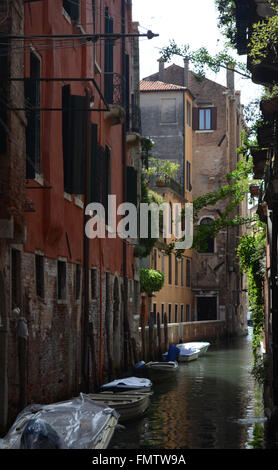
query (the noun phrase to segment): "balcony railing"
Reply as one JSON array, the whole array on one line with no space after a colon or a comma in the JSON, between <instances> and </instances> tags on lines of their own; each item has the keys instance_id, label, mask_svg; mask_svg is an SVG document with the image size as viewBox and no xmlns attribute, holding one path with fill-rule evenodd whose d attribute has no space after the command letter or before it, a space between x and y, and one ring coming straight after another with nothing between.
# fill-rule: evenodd
<instances>
[{"instance_id":1,"label":"balcony railing","mask_svg":"<svg viewBox=\"0 0 278 470\"><path fill-rule=\"evenodd\" d=\"M117 105L121 106L125 109L125 88L126 84L125 81L125 77L120 74L112 72L114 73L104 73L104 95L106 102L110 105Z\"/></svg>"}]
</instances>

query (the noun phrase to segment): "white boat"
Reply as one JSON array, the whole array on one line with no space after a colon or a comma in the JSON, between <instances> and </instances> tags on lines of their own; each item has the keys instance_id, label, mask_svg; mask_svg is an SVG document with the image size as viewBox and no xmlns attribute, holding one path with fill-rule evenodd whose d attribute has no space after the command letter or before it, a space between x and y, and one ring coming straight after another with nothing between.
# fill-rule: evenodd
<instances>
[{"instance_id":1,"label":"white boat","mask_svg":"<svg viewBox=\"0 0 278 470\"><path fill-rule=\"evenodd\" d=\"M154 362L156 361L152 361L150 362L145 364L145 367L153 370L166 371L166 372L176 370L178 367L178 363L175 361L161 361Z\"/></svg>"},{"instance_id":2,"label":"white boat","mask_svg":"<svg viewBox=\"0 0 278 470\"><path fill-rule=\"evenodd\" d=\"M200 351L200 350L195 349L191 348L186 349L180 348L180 353L178 357L178 362L189 362L198 359Z\"/></svg>"},{"instance_id":3,"label":"white boat","mask_svg":"<svg viewBox=\"0 0 278 470\"><path fill-rule=\"evenodd\" d=\"M128 378L117 379L101 386L101 391L111 391L116 393L125 391L134 390L140 391L142 390L147 391L151 391L152 386L152 382L149 379L145 378L132 377L128 377Z\"/></svg>"},{"instance_id":4,"label":"white boat","mask_svg":"<svg viewBox=\"0 0 278 470\"><path fill-rule=\"evenodd\" d=\"M0 440L0 449L106 449L114 433L119 417L118 413L113 409L102 403L93 401L86 395L81 393L80 396L66 401L46 405L36 404L32 404L26 407L18 416L5 437Z\"/></svg>"},{"instance_id":5,"label":"white boat","mask_svg":"<svg viewBox=\"0 0 278 470\"><path fill-rule=\"evenodd\" d=\"M199 350L199 357L205 355L210 344L209 342L190 342L186 343L182 343L175 345L180 349L194 349Z\"/></svg>"},{"instance_id":6,"label":"white boat","mask_svg":"<svg viewBox=\"0 0 278 470\"><path fill-rule=\"evenodd\" d=\"M119 414L119 422L121 423L133 419L137 418L143 415L149 406L150 400L150 393L142 393L136 392L134 393L130 392L129 394L126 392L117 393L109 392L101 392L103 393L91 394L87 395L93 400L104 404L110 408L115 409Z\"/></svg>"}]
</instances>

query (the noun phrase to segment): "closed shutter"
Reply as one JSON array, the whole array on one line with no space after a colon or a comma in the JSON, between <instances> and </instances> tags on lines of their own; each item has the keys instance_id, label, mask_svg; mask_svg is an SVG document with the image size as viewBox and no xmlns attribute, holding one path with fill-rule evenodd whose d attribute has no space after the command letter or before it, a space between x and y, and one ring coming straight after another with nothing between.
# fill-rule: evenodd
<instances>
[{"instance_id":1,"label":"closed shutter","mask_svg":"<svg viewBox=\"0 0 278 470\"><path fill-rule=\"evenodd\" d=\"M128 54L125 54L125 100L126 120L126 130L128 131L130 128L130 85L129 81L130 73L130 59Z\"/></svg>"},{"instance_id":2,"label":"closed shutter","mask_svg":"<svg viewBox=\"0 0 278 470\"><path fill-rule=\"evenodd\" d=\"M98 126L95 124L91 124L91 169L90 190L90 202L96 202L96 167L95 169L97 154L97 138Z\"/></svg>"},{"instance_id":3,"label":"closed shutter","mask_svg":"<svg viewBox=\"0 0 278 470\"><path fill-rule=\"evenodd\" d=\"M63 107L62 116L63 152L64 179L64 192L70 193L72 186L72 181L71 158L71 125L70 102L70 84L62 87L62 109Z\"/></svg>"},{"instance_id":4,"label":"closed shutter","mask_svg":"<svg viewBox=\"0 0 278 470\"><path fill-rule=\"evenodd\" d=\"M63 148L64 178L64 190L70 194L84 194L85 184L84 186L85 174L86 150L86 124L87 120L86 113L86 97L74 95L70 95L70 90L68 86L64 86L62 92L62 101L64 109L62 113Z\"/></svg>"},{"instance_id":5,"label":"closed shutter","mask_svg":"<svg viewBox=\"0 0 278 470\"><path fill-rule=\"evenodd\" d=\"M217 109L218 108L215 107L211 108L211 128L212 130L216 130L217 128Z\"/></svg>"},{"instance_id":6,"label":"closed shutter","mask_svg":"<svg viewBox=\"0 0 278 470\"><path fill-rule=\"evenodd\" d=\"M86 97L84 96L71 95L71 136L72 168L72 183L71 194L84 194L85 167L86 157L86 132L87 118L85 108L86 110Z\"/></svg>"},{"instance_id":7,"label":"closed shutter","mask_svg":"<svg viewBox=\"0 0 278 470\"><path fill-rule=\"evenodd\" d=\"M105 98L108 103L111 104L113 103L113 74L114 64L113 49L114 45L112 39L105 39L105 59L104 70L105 74L104 87L105 85L104 94ZM114 24L113 19L109 17L109 10L107 7L105 10L105 33L112 34L114 31Z\"/></svg>"},{"instance_id":8,"label":"closed shutter","mask_svg":"<svg viewBox=\"0 0 278 470\"><path fill-rule=\"evenodd\" d=\"M192 112L192 126L193 130L198 130L199 128L199 108L195 107L193 107Z\"/></svg>"},{"instance_id":9,"label":"closed shutter","mask_svg":"<svg viewBox=\"0 0 278 470\"><path fill-rule=\"evenodd\" d=\"M26 135L26 179L35 179L36 155L36 127L35 112L28 110L26 113L27 120ZM25 89L25 93L26 107L27 109L35 105L36 101L36 89L34 85L34 81L30 79L25 79L24 83Z\"/></svg>"},{"instance_id":10,"label":"closed shutter","mask_svg":"<svg viewBox=\"0 0 278 470\"><path fill-rule=\"evenodd\" d=\"M127 182L126 180L127 194L127 202L131 203L137 206L137 171L135 168L131 166L127 166L126 169L126 176Z\"/></svg>"}]
</instances>

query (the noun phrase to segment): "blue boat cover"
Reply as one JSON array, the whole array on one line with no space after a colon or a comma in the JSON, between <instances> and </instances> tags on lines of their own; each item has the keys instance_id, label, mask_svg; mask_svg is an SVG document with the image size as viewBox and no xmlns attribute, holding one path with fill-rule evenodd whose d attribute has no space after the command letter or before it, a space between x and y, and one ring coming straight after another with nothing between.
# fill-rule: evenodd
<instances>
[{"instance_id":1,"label":"blue boat cover","mask_svg":"<svg viewBox=\"0 0 278 470\"><path fill-rule=\"evenodd\" d=\"M180 352L179 347L178 349L175 345L171 345L170 344L169 349L167 356L167 361L176 361Z\"/></svg>"}]
</instances>

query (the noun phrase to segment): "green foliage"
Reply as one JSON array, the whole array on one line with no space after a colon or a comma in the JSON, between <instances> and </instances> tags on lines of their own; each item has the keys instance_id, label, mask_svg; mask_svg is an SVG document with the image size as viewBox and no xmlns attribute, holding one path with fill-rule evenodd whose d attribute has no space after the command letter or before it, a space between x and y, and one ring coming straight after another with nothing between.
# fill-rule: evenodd
<instances>
[{"instance_id":1,"label":"green foliage","mask_svg":"<svg viewBox=\"0 0 278 470\"><path fill-rule=\"evenodd\" d=\"M215 3L218 10L218 26L222 33L228 40L231 46L236 46L236 40L237 34L235 14L235 4L234 0L215 0Z\"/></svg>"},{"instance_id":2,"label":"green foliage","mask_svg":"<svg viewBox=\"0 0 278 470\"><path fill-rule=\"evenodd\" d=\"M249 55L253 60L253 64L259 64L267 57L269 53L274 55L275 61L277 56L278 25L278 5L270 1L269 2L273 9L274 15L259 21L253 25L253 30L250 41L249 45L250 49Z\"/></svg>"},{"instance_id":3,"label":"green foliage","mask_svg":"<svg viewBox=\"0 0 278 470\"><path fill-rule=\"evenodd\" d=\"M179 47L174 40L171 40L169 45L162 48L160 51L163 61L169 62L175 54L184 58L188 58L194 67L194 71L198 77L204 77L207 68L218 74L221 68L232 69L237 73L246 77L247 78L251 78L246 65L241 62L236 60L229 52L229 48L226 46L223 51L220 52L213 56L208 51L204 46L194 51L190 51L190 46L187 44Z\"/></svg>"},{"instance_id":4,"label":"green foliage","mask_svg":"<svg viewBox=\"0 0 278 470\"><path fill-rule=\"evenodd\" d=\"M153 157L149 159L149 165L148 169L144 169L143 174L148 182L153 177L165 183L170 180L174 178L177 173L179 169L180 165L175 163L168 160L160 159Z\"/></svg>"},{"instance_id":5,"label":"green foliage","mask_svg":"<svg viewBox=\"0 0 278 470\"><path fill-rule=\"evenodd\" d=\"M151 294L154 292L161 290L164 284L164 274L161 272L156 270L150 269L142 269L141 267L140 272L140 280L141 292L148 293L146 294Z\"/></svg>"},{"instance_id":6,"label":"green foliage","mask_svg":"<svg viewBox=\"0 0 278 470\"><path fill-rule=\"evenodd\" d=\"M258 381L265 381L265 366L259 350L262 336L264 321L264 305L263 288L265 272L265 259L266 233L265 224L258 222L254 225L252 233L244 235L241 239L237 251L237 255L239 259L240 269L246 273L248 281L248 302L251 315L253 319L253 330L252 345L254 361L253 374Z\"/></svg>"},{"instance_id":7,"label":"green foliage","mask_svg":"<svg viewBox=\"0 0 278 470\"><path fill-rule=\"evenodd\" d=\"M138 238L138 244L134 246L134 256L141 258L148 256L151 252L157 241L157 239L151 237L151 227L149 223L149 234L148 238ZM149 190L147 183L143 175L141 177L141 203L151 204L153 202L160 204L161 200L158 195L154 192Z\"/></svg>"}]
</instances>

